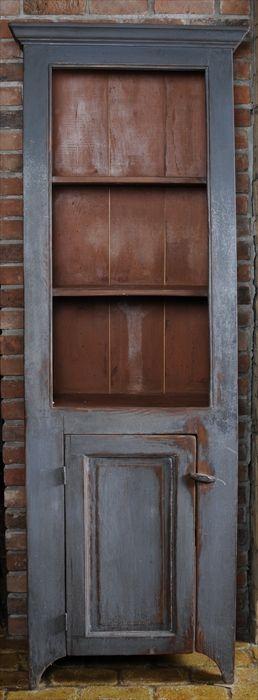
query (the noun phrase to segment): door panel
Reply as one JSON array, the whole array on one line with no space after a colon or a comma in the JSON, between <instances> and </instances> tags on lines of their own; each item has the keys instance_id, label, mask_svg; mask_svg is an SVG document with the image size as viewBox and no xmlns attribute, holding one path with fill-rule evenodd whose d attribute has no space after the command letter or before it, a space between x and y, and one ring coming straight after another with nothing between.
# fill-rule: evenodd
<instances>
[{"instance_id":1,"label":"door panel","mask_svg":"<svg viewBox=\"0 0 258 700\"><path fill-rule=\"evenodd\" d=\"M67 574L68 653L88 654L107 653L150 653L154 650L162 652L192 648L193 641L195 540L194 485L188 474L195 470L195 438L191 436L148 437L130 436L67 436L66 443L67 483L66 492Z\"/></svg>"}]
</instances>

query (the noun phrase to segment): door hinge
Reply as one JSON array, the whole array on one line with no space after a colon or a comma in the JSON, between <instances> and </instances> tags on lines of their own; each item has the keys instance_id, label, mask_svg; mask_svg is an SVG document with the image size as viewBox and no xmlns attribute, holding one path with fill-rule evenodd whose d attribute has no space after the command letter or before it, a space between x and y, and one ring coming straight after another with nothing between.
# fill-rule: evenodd
<instances>
[{"instance_id":1,"label":"door hinge","mask_svg":"<svg viewBox=\"0 0 258 700\"><path fill-rule=\"evenodd\" d=\"M210 484L215 482L216 481L216 477L215 476L202 473L194 472L189 474L190 478L192 478L195 482L200 483Z\"/></svg>"},{"instance_id":2,"label":"door hinge","mask_svg":"<svg viewBox=\"0 0 258 700\"><path fill-rule=\"evenodd\" d=\"M68 629L68 615L66 611L64 616L65 620L65 630L67 633Z\"/></svg>"},{"instance_id":3,"label":"door hinge","mask_svg":"<svg viewBox=\"0 0 258 700\"><path fill-rule=\"evenodd\" d=\"M67 476L66 467L64 464L63 469L63 484L66 485L67 481Z\"/></svg>"}]
</instances>

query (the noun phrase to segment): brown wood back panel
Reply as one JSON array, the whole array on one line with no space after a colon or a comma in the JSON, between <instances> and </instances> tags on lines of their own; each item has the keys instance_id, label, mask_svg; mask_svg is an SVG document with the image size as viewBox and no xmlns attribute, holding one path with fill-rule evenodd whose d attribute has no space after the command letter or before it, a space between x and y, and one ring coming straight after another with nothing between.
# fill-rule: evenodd
<instances>
[{"instance_id":1,"label":"brown wood back panel","mask_svg":"<svg viewBox=\"0 0 258 700\"><path fill-rule=\"evenodd\" d=\"M107 187L68 188L56 187L53 194L53 278L55 286L70 286L108 284L109 280L109 192Z\"/></svg>"},{"instance_id":2,"label":"brown wood back panel","mask_svg":"<svg viewBox=\"0 0 258 700\"><path fill-rule=\"evenodd\" d=\"M205 83L204 74L196 72L192 73L172 73L166 79L166 130L167 138L166 161L166 175L183 177L183 175L205 177L206 173L206 116Z\"/></svg>"},{"instance_id":3,"label":"brown wood back panel","mask_svg":"<svg viewBox=\"0 0 258 700\"><path fill-rule=\"evenodd\" d=\"M93 300L81 302L79 299L63 301L56 300L54 306L53 325L54 323L53 345L54 396L63 393L98 392L108 392L109 381L108 376L108 316L106 303Z\"/></svg>"},{"instance_id":4,"label":"brown wood back panel","mask_svg":"<svg viewBox=\"0 0 258 700\"><path fill-rule=\"evenodd\" d=\"M108 87L107 74L103 72L94 73L89 71L63 70L54 70L52 90L53 96L53 164L54 173L59 175L74 174L78 175L89 174L99 174L106 175L109 171L109 153L107 135L108 114L107 107L107 93Z\"/></svg>"},{"instance_id":5,"label":"brown wood back panel","mask_svg":"<svg viewBox=\"0 0 258 700\"><path fill-rule=\"evenodd\" d=\"M113 188L84 186L56 186L53 195L53 278L55 286L119 285L148 285L161 287L166 284L175 286L208 285L208 217L206 195L206 189L202 187L175 187L169 188L157 187L111 186Z\"/></svg>"},{"instance_id":6,"label":"brown wood back panel","mask_svg":"<svg viewBox=\"0 0 258 700\"><path fill-rule=\"evenodd\" d=\"M196 398L198 404L208 405L209 377L209 338L207 302L198 300L170 300L164 301L145 299L131 298L126 300L113 298L110 302L75 298L71 300L56 299L54 305L54 399L66 395L68 399L80 395L87 400L87 394L94 394L93 401L96 401L96 394L100 394L99 401L101 405L102 400L101 395L107 395L104 400L105 405L116 403L118 395L126 403L126 397L134 396L137 404L137 397L143 397L146 405L175 402L177 394L179 403L192 405Z\"/></svg>"},{"instance_id":7,"label":"brown wood back panel","mask_svg":"<svg viewBox=\"0 0 258 700\"><path fill-rule=\"evenodd\" d=\"M186 393L190 396L195 393L205 394L208 405L209 379L209 331L208 308L205 300L194 300L176 299L166 304L166 391L176 393Z\"/></svg>"},{"instance_id":8,"label":"brown wood back panel","mask_svg":"<svg viewBox=\"0 0 258 700\"><path fill-rule=\"evenodd\" d=\"M111 325L110 329L111 341L111 392L118 393L148 394L155 393L163 393L163 347L164 325L163 303L155 300L149 301L131 299L126 301L112 302L111 307Z\"/></svg>"},{"instance_id":9,"label":"brown wood back panel","mask_svg":"<svg viewBox=\"0 0 258 700\"><path fill-rule=\"evenodd\" d=\"M204 73L167 72L160 74L153 72L114 71L102 72L63 70L54 70L53 75L53 173L60 176L73 175L152 176L169 176L182 177L187 176L206 177L206 118Z\"/></svg>"}]
</instances>

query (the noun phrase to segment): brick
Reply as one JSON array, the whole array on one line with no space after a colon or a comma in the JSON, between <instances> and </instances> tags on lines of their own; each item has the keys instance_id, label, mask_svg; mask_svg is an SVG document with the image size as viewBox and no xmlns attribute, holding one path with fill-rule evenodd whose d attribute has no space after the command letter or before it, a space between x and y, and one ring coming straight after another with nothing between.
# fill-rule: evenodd
<instances>
[{"instance_id":1,"label":"brick","mask_svg":"<svg viewBox=\"0 0 258 700\"><path fill-rule=\"evenodd\" d=\"M2 130L0 133L0 144L1 150L5 151L14 150L20 150L22 147L22 132L20 131L12 131Z\"/></svg>"},{"instance_id":2,"label":"brick","mask_svg":"<svg viewBox=\"0 0 258 700\"><path fill-rule=\"evenodd\" d=\"M250 87L246 85L235 85L234 88L234 98L235 104L248 104L251 102L251 98Z\"/></svg>"},{"instance_id":3,"label":"brick","mask_svg":"<svg viewBox=\"0 0 258 700\"><path fill-rule=\"evenodd\" d=\"M246 173L238 173L236 179L236 188L238 193L248 193L249 191L250 184L249 175Z\"/></svg>"},{"instance_id":4,"label":"brick","mask_svg":"<svg viewBox=\"0 0 258 700\"><path fill-rule=\"evenodd\" d=\"M112 0L110 3L110 0L91 0L90 5L90 11L92 14L113 15L119 14L123 15L132 14L143 14L147 12L148 8L148 4L147 0Z\"/></svg>"},{"instance_id":5,"label":"brick","mask_svg":"<svg viewBox=\"0 0 258 700\"><path fill-rule=\"evenodd\" d=\"M15 398L23 398L24 394L24 384L23 380L15 378L16 379L3 378L1 382L1 392L2 398Z\"/></svg>"},{"instance_id":6,"label":"brick","mask_svg":"<svg viewBox=\"0 0 258 700\"><path fill-rule=\"evenodd\" d=\"M0 23L0 38L5 39L13 38L11 32L9 28L9 24L8 20L1 20Z\"/></svg>"},{"instance_id":7,"label":"brick","mask_svg":"<svg viewBox=\"0 0 258 700\"><path fill-rule=\"evenodd\" d=\"M9 355L22 354L23 352L23 336L18 336L6 335L6 336L2 334L1 336L0 334L0 342L1 354L5 355Z\"/></svg>"},{"instance_id":8,"label":"brick","mask_svg":"<svg viewBox=\"0 0 258 700\"><path fill-rule=\"evenodd\" d=\"M131 688L127 688L120 686L104 686L90 686L85 689L81 690L80 700L152 700L153 696L152 689L144 688L145 687L132 686Z\"/></svg>"},{"instance_id":9,"label":"brick","mask_svg":"<svg viewBox=\"0 0 258 700\"><path fill-rule=\"evenodd\" d=\"M19 668L19 657L17 653L9 652L8 653L7 649L5 653L0 653L0 670L10 670L17 671Z\"/></svg>"},{"instance_id":10,"label":"brick","mask_svg":"<svg viewBox=\"0 0 258 700\"><path fill-rule=\"evenodd\" d=\"M24 361L23 356L12 357L10 356L3 356L1 359L1 371L2 375L9 376L11 376L22 375L24 371Z\"/></svg>"},{"instance_id":11,"label":"brick","mask_svg":"<svg viewBox=\"0 0 258 700\"><path fill-rule=\"evenodd\" d=\"M258 700L258 687L257 683L248 683L248 685L244 684L243 685L241 684L237 685L234 691L233 699L236 700Z\"/></svg>"},{"instance_id":12,"label":"brick","mask_svg":"<svg viewBox=\"0 0 258 700\"><path fill-rule=\"evenodd\" d=\"M16 41L12 40L10 41L2 41L1 46L1 57L3 61L6 60L10 60L22 57L22 51Z\"/></svg>"},{"instance_id":13,"label":"brick","mask_svg":"<svg viewBox=\"0 0 258 700\"><path fill-rule=\"evenodd\" d=\"M250 11L250 1L248 0L221 0L220 5L220 11L222 14L237 15L249 15Z\"/></svg>"},{"instance_id":14,"label":"brick","mask_svg":"<svg viewBox=\"0 0 258 700\"><path fill-rule=\"evenodd\" d=\"M21 88L19 87L7 87L3 86L5 87L0 87L0 106L17 106L21 105L22 101L22 95Z\"/></svg>"},{"instance_id":15,"label":"brick","mask_svg":"<svg viewBox=\"0 0 258 700\"><path fill-rule=\"evenodd\" d=\"M236 108L235 111L235 126L238 127L244 126L246 127L251 125L251 114L250 110L243 108Z\"/></svg>"},{"instance_id":16,"label":"brick","mask_svg":"<svg viewBox=\"0 0 258 700\"><path fill-rule=\"evenodd\" d=\"M238 240L237 249L238 259L241 260L248 260L250 259L251 249L249 242L241 240L239 242Z\"/></svg>"},{"instance_id":17,"label":"brick","mask_svg":"<svg viewBox=\"0 0 258 700\"><path fill-rule=\"evenodd\" d=\"M249 357L247 353L242 353L238 358L238 366L239 372L243 372L243 373L248 371L250 366L250 361Z\"/></svg>"},{"instance_id":18,"label":"brick","mask_svg":"<svg viewBox=\"0 0 258 700\"><path fill-rule=\"evenodd\" d=\"M17 572L19 573L13 572L15 573L8 573L7 576L7 591L13 593L22 592L20 593L25 593L27 590L27 577L25 572Z\"/></svg>"},{"instance_id":19,"label":"brick","mask_svg":"<svg viewBox=\"0 0 258 700\"><path fill-rule=\"evenodd\" d=\"M249 349L250 343L250 335L249 330L245 330L239 329L238 334L238 348L239 352L245 352Z\"/></svg>"},{"instance_id":20,"label":"brick","mask_svg":"<svg viewBox=\"0 0 258 700\"><path fill-rule=\"evenodd\" d=\"M236 149L247 149L248 147L248 132L244 129L238 128L235 132L235 145Z\"/></svg>"},{"instance_id":21,"label":"brick","mask_svg":"<svg viewBox=\"0 0 258 700\"><path fill-rule=\"evenodd\" d=\"M9 594L7 600L7 605L8 613L9 615L14 614L26 614L27 612L27 599L25 595L19 594Z\"/></svg>"},{"instance_id":22,"label":"brick","mask_svg":"<svg viewBox=\"0 0 258 700\"><path fill-rule=\"evenodd\" d=\"M23 64L21 63L3 63L1 64L0 65L0 81L18 81L23 79ZM10 42L5 42L8 43Z\"/></svg>"},{"instance_id":23,"label":"brick","mask_svg":"<svg viewBox=\"0 0 258 700\"><path fill-rule=\"evenodd\" d=\"M18 420L24 418L24 401L21 399L9 400L2 400L2 418L5 420Z\"/></svg>"},{"instance_id":24,"label":"brick","mask_svg":"<svg viewBox=\"0 0 258 700\"><path fill-rule=\"evenodd\" d=\"M0 326L3 330L6 329L22 329L23 327L23 312L20 310L6 309L2 309L1 314L1 322Z\"/></svg>"},{"instance_id":25,"label":"brick","mask_svg":"<svg viewBox=\"0 0 258 700\"><path fill-rule=\"evenodd\" d=\"M12 172L22 172L22 164L23 160L21 154L15 154L12 153L8 154L0 154L0 167L1 171ZM20 124L20 116L18 112L16 112L12 121L13 123L10 124L10 128L15 128L19 128ZM9 126L8 123L6 124L3 123L3 118L1 121L1 111L0 114L0 126Z\"/></svg>"},{"instance_id":26,"label":"brick","mask_svg":"<svg viewBox=\"0 0 258 700\"><path fill-rule=\"evenodd\" d=\"M4 472L4 480L5 486L24 486L25 484L25 468L22 466L17 465L19 466L9 466L5 467Z\"/></svg>"},{"instance_id":27,"label":"brick","mask_svg":"<svg viewBox=\"0 0 258 700\"><path fill-rule=\"evenodd\" d=\"M27 545L26 540L26 532L21 531L7 530L5 534L5 538L7 550L8 549L25 550Z\"/></svg>"},{"instance_id":28,"label":"brick","mask_svg":"<svg viewBox=\"0 0 258 700\"><path fill-rule=\"evenodd\" d=\"M121 671L121 677L124 685L135 684L148 684L155 685L179 682L183 680L187 680L187 673L181 667L181 669L169 666L167 667L157 667L157 666L150 668L140 666L129 670Z\"/></svg>"},{"instance_id":29,"label":"brick","mask_svg":"<svg viewBox=\"0 0 258 700\"><path fill-rule=\"evenodd\" d=\"M240 376L238 380L238 386L239 394L242 396L247 396L248 393L250 388L250 382L247 376ZM242 445L240 448L241 454L239 454L239 458L242 459L244 458L243 449L246 447Z\"/></svg>"},{"instance_id":30,"label":"brick","mask_svg":"<svg viewBox=\"0 0 258 700\"><path fill-rule=\"evenodd\" d=\"M19 0L4 0L1 6L1 15L4 16L10 17L19 15L20 11L20 5Z\"/></svg>"},{"instance_id":31,"label":"brick","mask_svg":"<svg viewBox=\"0 0 258 700\"><path fill-rule=\"evenodd\" d=\"M249 165L248 156L248 155L244 153L242 154L236 154L236 170L237 172L241 172L247 170Z\"/></svg>"},{"instance_id":32,"label":"brick","mask_svg":"<svg viewBox=\"0 0 258 700\"><path fill-rule=\"evenodd\" d=\"M111 668L106 668L95 666L95 667L77 664L72 666L58 667L54 668L50 675L50 681L51 685L57 685L64 686L69 685L84 686L89 683L96 685L105 684L116 684L118 680L117 671Z\"/></svg>"},{"instance_id":33,"label":"brick","mask_svg":"<svg viewBox=\"0 0 258 700\"><path fill-rule=\"evenodd\" d=\"M23 306L23 289L21 286L20 288L12 289L8 288L0 290L0 302L2 307L19 307ZM14 351L18 353L18 350ZM9 353L7 354L10 354L10 350Z\"/></svg>"},{"instance_id":34,"label":"brick","mask_svg":"<svg viewBox=\"0 0 258 700\"><path fill-rule=\"evenodd\" d=\"M0 216L5 217L9 217L22 216L23 212L23 203L21 199L17 199L7 198L9 199L4 199L0 200ZM5 262L5 260L2 261Z\"/></svg>"},{"instance_id":35,"label":"brick","mask_svg":"<svg viewBox=\"0 0 258 700\"><path fill-rule=\"evenodd\" d=\"M5 219L7 220L0 220L0 240L15 240L22 239L23 235L23 222L20 220L11 220ZM13 283L10 281L6 282L12 284ZM19 269L22 271L22 268ZM23 279L23 276L20 278ZM3 272L3 267L2 270Z\"/></svg>"},{"instance_id":36,"label":"brick","mask_svg":"<svg viewBox=\"0 0 258 700\"><path fill-rule=\"evenodd\" d=\"M25 488L21 486L16 486L18 487L7 487L5 490L5 507L13 508L14 507L21 508L25 507L26 501L26 499Z\"/></svg>"},{"instance_id":37,"label":"brick","mask_svg":"<svg viewBox=\"0 0 258 700\"><path fill-rule=\"evenodd\" d=\"M26 513L24 509L6 509L5 514L5 524L7 528L14 529L21 528L19 529L24 529L26 526Z\"/></svg>"},{"instance_id":38,"label":"brick","mask_svg":"<svg viewBox=\"0 0 258 700\"><path fill-rule=\"evenodd\" d=\"M0 685L2 686L4 685L9 688L16 689L28 688L28 676L27 672L22 671L12 672L14 671L7 672L9 671L0 671ZM28 700L28 693L27 698Z\"/></svg>"},{"instance_id":39,"label":"brick","mask_svg":"<svg viewBox=\"0 0 258 700\"><path fill-rule=\"evenodd\" d=\"M3 430L2 434L3 438L4 441L15 442L22 442L24 439L24 422L22 421L18 423L17 420L16 422L12 422L6 423L3 426ZM7 467L7 469L12 469L9 467Z\"/></svg>"},{"instance_id":40,"label":"brick","mask_svg":"<svg viewBox=\"0 0 258 700\"><path fill-rule=\"evenodd\" d=\"M59 15L68 15L83 14L85 10L85 0L24 0L24 14L45 15L52 15L50 14Z\"/></svg>"},{"instance_id":41,"label":"brick","mask_svg":"<svg viewBox=\"0 0 258 700\"><path fill-rule=\"evenodd\" d=\"M8 443L5 443L3 449L3 458L4 462L6 465L11 464L23 464L24 462L25 454L24 449L24 445L15 445L17 444L12 445Z\"/></svg>"},{"instance_id":42,"label":"brick","mask_svg":"<svg viewBox=\"0 0 258 700\"><path fill-rule=\"evenodd\" d=\"M246 307L240 307L238 310L238 322L240 327L244 326L248 326L252 325L253 321L253 313L252 308Z\"/></svg>"},{"instance_id":43,"label":"brick","mask_svg":"<svg viewBox=\"0 0 258 700\"><path fill-rule=\"evenodd\" d=\"M215 9L213 0L156 0L154 5L156 13L181 14L187 13L188 14L213 14Z\"/></svg>"},{"instance_id":44,"label":"brick","mask_svg":"<svg viewBox=\"0 0 258 700\"><path fill-rule=\"evenodd\" d=\"M1 244L0 249L1 263L8 263L12 262L13 263L22 262L23 258L23 244L19 243L8 242L7 244L3 243Z\"/></svg>"},{"instance_id":45,"label":"brick","mask_svg":"<svg viewBox=\"0 0 258 700\"><path fill-rule=\"evenodd\" d=\"M238 281L243 282L248 282L252 277L253 272L252 268L250 264L242 264L238 266Z\"/></svg>"},{"instance_id":46,"label":"brick","mask_svg":"<svg viewBox=\"0 0 258 700\"><path fill-rule=\"evenodd\" d=\"M19 285L23 283L23 269L22 265L6 265L4 266L0 266L0 283L4 285L12 284L15 285L15 284Z\"/></svg>"},{"instance_id":47,"label":"brick","mask_svg":"<svg viewBox=\"0 0 258 700\"><path fill-rule=\"evenodd\" d=\"M191 684L189 687L179 687L175 686L170 688L157 688L156 693L155 700L177 700L227 700L228 696L227 691L225 688L214 687L210 686L204 686Z\"/></svg>"},{"instance_id":48,"label":"brick","mask_svg":"<svg viewBox=\"0 0 258 700\"><path fill-rule=\"evenodd\" d=\"M31 694L31 699L40 700L78 700L78 693L76 688L64 688L60 689L56 688L48 688L35 691ZM29 700L30 696L27 690L21 691L8 692L8 700ZM122 700L122 695L120 699Z\"/></svg>"},{"instance_id":49,"label":"brick","mask_svg":"<svg viewBox=\"0 0 258 700\"><path fill-rule=\"evenodd\" d=\"M241 194L242 195L238 194L236 198L236 208L237 214L244 215L248 213L248 196Z\"/></svg>"},{"instance_id":50,"label":"brick","mask_svg":"<svg viewBox=\"0 0 258 700\"><path fill-rule=\"evenodd\" d=\"M6 555L6 562L7 570L10 571L22 571L26 570L27 562L27 557L25 552L14 552L8 551Z\"/></svg>"},{"instance_id":51,"label":"brick","mask_svg":"<svg viewBox=\"0 0 258 700\"><path fill-rule=\"evenodd\" d=\"M21 178L13 177L8 177L6 178L0 178L0 189L2 196L21 195L23 190L23 182Z\"/></svg>"},{"instance_id":52,"label":"brick","mask_svg":"<svg viewBox=\"0 0 258 700\"><path fill-rule=\"evenodd\" d=\"M19 109L13 110L15 109L4 110L4 109L0 111L0 129L22 129L23 117L22 110L18 108ZM3 167L0 168L3 170Z\"/></svg>"},{"instance_id":53,"label":"brick","mask_svg":"<svg viewBox=\"0 0 258 700\"><path fill-rule=\"evenodd\" d=\"M18 616L10 615L8 621L8 633L12 636L26 636L27 634L27 616L23 615L24 616L20 615ZM27 682L27 673L25 677L26 679Z\"/></svg>"},{"instance_id":54,"label":"brick","mask_svg":"<svg viewBox=\"0 0 258 700\"><path fill-rule=\"evenodd\" d=\"M234 75L235 79L242 80L247 80L251 79L251 64L240 60L236 60L235 62L234 60Z\"/></svg>"}]
</instances>

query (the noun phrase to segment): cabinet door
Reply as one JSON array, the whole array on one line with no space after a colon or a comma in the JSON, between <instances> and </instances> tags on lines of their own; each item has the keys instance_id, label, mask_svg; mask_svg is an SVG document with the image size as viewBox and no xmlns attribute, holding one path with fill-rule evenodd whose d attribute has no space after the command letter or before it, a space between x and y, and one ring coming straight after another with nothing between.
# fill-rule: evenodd
<instances>
[{"instance_id":1,"label":"cabinet door","mask_svg":"<svg viewBox=\"0 0 258 700\"><path fill-rule=\"evenodd\" d=\"M150 653L193 649L195 590L195 520L194 483L190 475L195 469L196 440L193 436L148 437L144 436L67 436L66 441L67 482L66 487L67 581L68 653L85 654Z\"/></svg>"}]
</instances>

